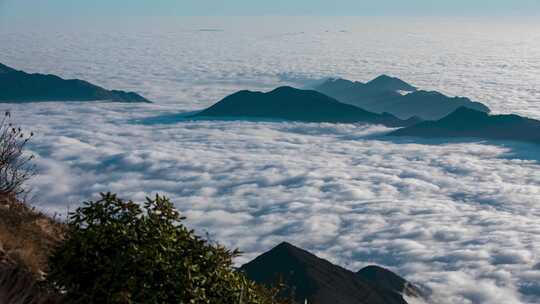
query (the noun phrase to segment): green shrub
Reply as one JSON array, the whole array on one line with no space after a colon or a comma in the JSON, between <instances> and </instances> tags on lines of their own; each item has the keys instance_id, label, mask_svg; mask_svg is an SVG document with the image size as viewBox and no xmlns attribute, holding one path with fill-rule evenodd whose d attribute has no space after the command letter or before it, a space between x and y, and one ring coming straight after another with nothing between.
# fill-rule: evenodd
<instances>
[{"instance_id":1,"label":"green shrub","mask_svg":"<svg viewBox=\"0 0 540 304\"><path fill-rule=\"evenodd\" d=\"M148 200L142 205L129 201L125 201L112 194L101 194L101 199L95 202L87 202L70 215L66 240L54 251L50 261L50 270L47 277L48 282L65 294L68 302L75 303L250 303L274 303L275 292L256 285L234 270L232 260L239 251L231 251L221 246L212 244L196 235L182 224L183 218L167 198L159 196Z\"/></svg>"}]
</instances>

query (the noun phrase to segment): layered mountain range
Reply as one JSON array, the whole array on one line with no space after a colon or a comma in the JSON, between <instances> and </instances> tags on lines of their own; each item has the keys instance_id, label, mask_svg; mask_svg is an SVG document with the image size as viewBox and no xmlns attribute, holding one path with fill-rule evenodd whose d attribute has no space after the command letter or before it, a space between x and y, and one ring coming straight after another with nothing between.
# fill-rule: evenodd
<instances>
[{"instance_id":1,"label":"layered mountain range","mask_svg":"<svg viewBox=\"0 0 540 304\"><path fill-rule=\"evenodd\" d=\"M287 243L282 243L260 256L239 268L251 279L259 283L271 286L279 282L286 286L282 296L292 297L299 303L321 304L407 304L407 298L414 298L418 300L425 300L428 292L407 281L389 270L376 266L368 266L355 273L316 256L309 252Z\"/></svg>"},{"instance_id":2,"label":"layered mountain range","mask_svg":"<svg viewBox=\"0 0 540 304\"><path fill-rule=\"evenodd\" d=\"M449 97L436 91L422 91L398 78L382 75L366 83L349 81L345 79L328 79L314 86L313 90L303 90L290 87L280 87L268 92L239 91L224 98L215 104L193 115L182 116L178 119L230 118L237 119L271 119L306 122L351 123L378 124L394 128L403 127L388 134L392 136L438 137L467 137L500 140L513 140L540 143L540 121L515 115L490 115L490 110L487 106L464 97ZM81 101L150 102L136 93L116 90L108 90L80 79L63 79L55 75L31 74L0 64L0 102Z\"/></svg>"},{"instance_id":3,"label":"layered mountain range","mask_svg":"<svg viewBox=\"0 0 540 304\"><path fill-rule=\"evenodd\" d=\"M313 89L336 99L342 102L350 104L375 113L389 113L401 119L407 119L413 117L417 117L423 120L435 120L440 119L461 107L465 107L479 111L489 113L490 109L482 103L476 102L464 97L448 97L441 93L434 91L426 91L420 90L398 78L382 75L366 83L349 81L345 79L329 79L318 85L315 85Z\"/></svg>"},{"instance_id":4,"label":"layered mountain range","mask_svg":"<svg viewBox=\"0 0 540 304\"><path fill-rule=\"evenodd\" d=\"M290 87L280 87L269 92L240 91L226 97L210 107L191 116L193 118L253 118L278 119L308 122L354 123L379 124L391 127L404 127L388 134L392 136L436 137L466 137L497 140L510 140L540 143L540 121L515 115L490 115L490 110L487 106L463 97L450 97L438 92L423 91L397 78L384 75L366 83L354 82L343 79L329 79L320 84L313 90L303 90Z\"/></svg>"},{"instance_id":5,"label":"layered mountain range","mask_svg":"<svg viewBox=\"0 0 540 304\"><path fill-rule=\"evenodd\" d=\"M331 97L312 90L302 90L290 87L280 87L269 92L240 91L226 97L219 102L196 114L192 117L240 117L281 119L294 121L313 122L350 123L363 123L380 124L393 127L410 126L420 121L416 119L402 120L388 113L381 114L370 112L355 106L343 103Z\"/></svg>"},{"instance_id":6,"label":"layered mountain range","mask_svg":"<svg viewBox=\"0 0 540 304\"><path fill-rule=\"evenodd\" d=\"M150 102L145 98L136 93L117 90L108 90L80 79L72 79L66 80L54 75L38 74L31 74L0 64L0 102L33 102L56 101L103 101L126 102Z\"/></svg>"}]
</instances>

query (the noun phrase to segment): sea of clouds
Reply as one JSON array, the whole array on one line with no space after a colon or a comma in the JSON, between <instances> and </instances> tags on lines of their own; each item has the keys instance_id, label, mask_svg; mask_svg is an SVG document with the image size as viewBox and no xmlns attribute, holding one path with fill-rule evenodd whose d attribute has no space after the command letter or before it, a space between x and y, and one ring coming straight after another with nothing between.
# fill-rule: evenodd
<instances>
[{"instance_id":1,"label":"sea of clouds","mask_svg":"<svg viewBox=\"0 0 540 304\"><path fill-rule=\"evenodd\" d=\"M372 263L385 266L433 290L434 303L538 303L540 297L540 146L514 142L401 139L385 137L389 129L377 126L239 121L183 121L174 123L153 118L202 108L239 89L268 89L285 83L300 86L318 77L339 76L365 81L382 73L392 74L423 88L436 89L451 95L464 95L488 104L496 113L514 112L540 119L540 57L540 28L521 23L497 24L472 21L456 24L445 22L425 28L425 21L384 22L380 20L295 19L247 18L231 20L195 19L183 23L159 24L106 31L102 29L36 29L32 30L0 29L0 62L25 70L82 78L110 88L136 90L157 102L153 104L62 103L0 104L0 110L11 110L16 120L36 134L29 148L37 157L35 161L39 173L31 182L34 204L51 213L63 214L106 190L137 201L156 193L168 195L185 214L189 225L214 240L243 251L238 265L286 240L354 271Z\"/></svg>"}]
</instances>

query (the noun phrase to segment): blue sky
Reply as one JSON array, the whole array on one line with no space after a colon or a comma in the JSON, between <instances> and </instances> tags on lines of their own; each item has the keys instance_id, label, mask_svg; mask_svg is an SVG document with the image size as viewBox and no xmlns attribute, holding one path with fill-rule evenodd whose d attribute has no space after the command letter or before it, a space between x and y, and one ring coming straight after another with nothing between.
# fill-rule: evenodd
<instances>
[{"instance_id":1,"label":"blue sky","mask_svg":"<svg viewBox=\"0 0 540 304\"><path fill-rule=\"evenodd\" d=\"M5 21L11 19L24 19L29 18L45 20L54 20L60 17L65 18L144 16L167 16L262 15L434 15L525 15L537 15L540 11L540 0L453 0L449 1L437 0L273 0L269 1L251 0L93 0L89 1L79 0L0 0L0 17Z\"/></svg>"}]
</instances>

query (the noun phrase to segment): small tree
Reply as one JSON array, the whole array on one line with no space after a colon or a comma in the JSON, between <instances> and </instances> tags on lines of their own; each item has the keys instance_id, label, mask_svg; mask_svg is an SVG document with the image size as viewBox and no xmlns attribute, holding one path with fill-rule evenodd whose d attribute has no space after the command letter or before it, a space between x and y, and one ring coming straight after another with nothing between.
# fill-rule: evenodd
<instances>
[{"instance_id":1,"label":"small tree","mask_svg":"<svg viewBox=\"0 0 540 304\"><path fill-rule=\"evenodd\" d=\"M67 239L54 251L49 264L50 269L47 279L51 284L65 293L68 302L79 303L228 303L232 304L265 303L277 303L274 298L277 293L261 287L250 281L242 274L234 271L232 259L237 255L239 251L231 251L221 246L212 244L196 235L182 224L183 218L167 198L159 196L148 200L142 205L120 199L115 194L101 194L101 199L95 202L87 202L70 215Z\"/></svg>"},{"instance_id":2,"label":"small tree","mask_svg":"<svg viewBox=\"0 0 540 304\"><path fill-rule=\"evenodd\" d=\"M23 185L34 173L33 167L29 164L33 156L24 154L24 148L33 135L32 133L27 135L19 128L14 126L11 122L11 117L10 112L5 112L4 116L0 122L0 198L13 198L25 192Z\"/></svg>"}]
</instances>

